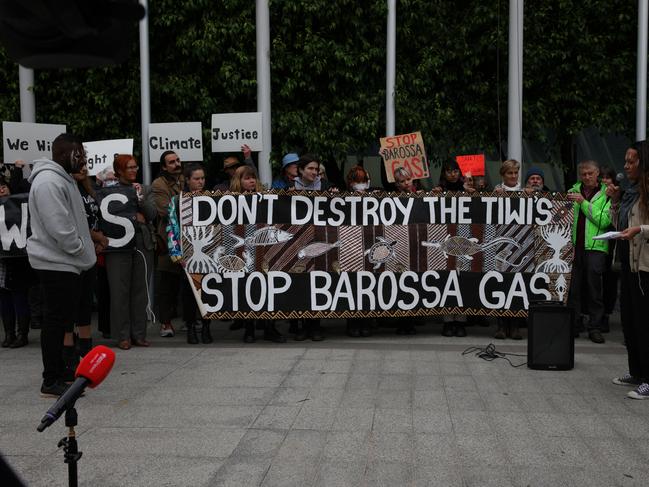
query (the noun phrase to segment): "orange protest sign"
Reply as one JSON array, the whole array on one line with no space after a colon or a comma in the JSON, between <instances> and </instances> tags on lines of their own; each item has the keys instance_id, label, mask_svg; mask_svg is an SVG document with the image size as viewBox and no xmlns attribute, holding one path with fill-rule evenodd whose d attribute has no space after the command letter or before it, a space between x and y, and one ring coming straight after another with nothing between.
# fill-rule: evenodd
<instances>
[{"instance_id":1,"label":"orange protest sign","mask_svg":"<svg viewBox=\"0 0 649 487\"><path fill-rule=\"evenodd\" d=\"M412 133L380 138L380 153L384 162L387 178L389 182L394 182L394 171L399 167L404 167L409 170L412 175L413 179L420 179L429 177L428 162L426 156L423 140L420 131Z\"/></svg>"},{"instance_id":2,"label":"orange protest sign","mask_svg":"<svg viewBox=\"0 0 649 487\"><path fill-rule=\"evenodd\" d=\"M473 176L485 176L485 158L484 154L477 154L475 155L460 155L456 156L456 160L460 168L463 175L467 175L469 173Z\"/></svg>"}]
</instances>

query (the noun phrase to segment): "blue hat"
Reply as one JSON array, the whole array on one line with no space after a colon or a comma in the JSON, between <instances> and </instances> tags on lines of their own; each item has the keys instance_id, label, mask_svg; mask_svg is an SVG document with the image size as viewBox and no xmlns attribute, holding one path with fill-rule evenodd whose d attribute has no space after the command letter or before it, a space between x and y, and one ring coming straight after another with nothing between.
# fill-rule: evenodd
<instances>
[{"instance_id":1,"label":"blue hat","mask_svg":"<svg viewBox=\"0 0 649 487\"><path fill-rule=\"evenodd\" d=\"M288 153L283 157L282 162L282 168L284 168L291 164L296 164L299 160L299 156L295 153Z\"/></svg>"},{"instance_id":2,"label":"blue hat","mask_svg":"<svg viewBox=\"0 0 649 487\"><path fill-rule=\"evenodd\" d=\"M526 173L524 182L526 183L531 176L533 175L537 175L541 177L544 181L544 172L542 169L535 166L531 166Z\"/></svg>"}]
</instances>

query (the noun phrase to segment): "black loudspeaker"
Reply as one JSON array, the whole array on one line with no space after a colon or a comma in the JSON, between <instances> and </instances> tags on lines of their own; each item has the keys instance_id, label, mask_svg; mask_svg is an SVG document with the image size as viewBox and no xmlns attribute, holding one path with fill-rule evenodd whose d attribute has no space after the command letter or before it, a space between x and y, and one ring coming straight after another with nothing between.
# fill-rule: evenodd
<instances>
[{"instance_id":1,"label":"black loudspeaker","mask_svg":"<svg viewBox=\"0 0 649 487\"><path fill-rule=\"evenodd\" d=\"M573 309L556 302L542 302L531 304L528 313L528 367L532 369L549 370L571 370L574 366Z\"/></svg>"},{"instance_id":2,"label":"black loudspeaker","mask_svg":"<svg viewBox=\"0 0 649 487\"><path fill-rule=\"evenodd\" d=\"M137 23L146 13L137 0L0 0L0 40L4 45L8 56L27 68L39 69L92 67L113 65L125 61L131 51L137 32Z\"/></svg>"}]
</instances>

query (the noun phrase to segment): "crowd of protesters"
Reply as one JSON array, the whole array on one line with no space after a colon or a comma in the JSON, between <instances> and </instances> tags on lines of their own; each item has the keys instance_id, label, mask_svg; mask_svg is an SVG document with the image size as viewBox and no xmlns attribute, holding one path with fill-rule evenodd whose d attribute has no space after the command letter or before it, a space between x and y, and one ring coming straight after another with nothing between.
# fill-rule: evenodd
<instances>
[{"instance_id":1,"label":"crowd of protesters","mask_svg":"<svg viewBox=\"0 0 649 487\"><path fill-rule=\"evenodd\" d=\"M64 133L54 141L52 159L36 160L29 179L25 178L23 161L0 166L0 197L28 192L32 231L27 246L28 257L0 258L0 299L5 336L1 347L20 348L28 343L29 328L40 328L44 367L42 393L60 395L80 358L92 347L90 324L93 305L98 309L98 328L104 338L111 338L120 349L149 346L146 323L153 318L152 302L156 302L161 337L172 337L177 333L171 321L181 314L188 344L213 343L209 321L200 318L192 287L182 268L182 257L179 247L179 194L209 189L237 192L263 192L249 147L242 146L243 159L234 153L223 159L222 178L206 189L206 168L197 162L184 165L174 151L165 151L160 158L160 173L149 188L138 182L139 163L133 155L123 154L115 156L113 167L99 173L93 182L88 174L83 146L78 138ZM594 161L582 161L577 167L579 179L567 194L575 209L572 236L575 250L569 301L575 312L574 335L586 331L592 343L603 343L615 303L619 279L622 326L629 357L629 372L613 380L617 384L636 387L628 395L635 398L649 398L649 327L643 309L649 288L649 151L644 141L628 149L625 162L626 183L622 185L611 168L602 168ZM419 184L407 168L401 167L394 171L394 183L384 187L374 185L362 164L351 167L340 186L328 181L323 163L315 155L288 153L282 159L279 173L272 183L272 189L308 191L349 191L366 193L383 189L407 193L421 191ZM489 189L484 175L463 174L456 160L450 159L442 165L440 179L432 191L482 191L530 193L563 189L547 187L542 168L530 167L521 179L519 161L505 160L500 167L501 182ZM100 213L95 193L99 187L127 187L136 208L134 246L106 253L109 241L99 228ZM272 320L236 320L229 329L244 329L243 342L255 342L255 330L263 330L263 339L281 343L287 340ZM290 320L289 333L297 340L324 340L324 331L319 319ZM458 315L443 316L442 336L465 337L467 325L489 325L487 320ZM521 340L525 319L498 318L495 338ZM348 319L347 334L352 337L369 337L383 322L369 319ZM415 320L403 318L395 322L398 335L416 334ZM620 231L616 241L595 238L615 228ZM156 274L155 300L149 291Z\"/></svg>"}]
</instances>

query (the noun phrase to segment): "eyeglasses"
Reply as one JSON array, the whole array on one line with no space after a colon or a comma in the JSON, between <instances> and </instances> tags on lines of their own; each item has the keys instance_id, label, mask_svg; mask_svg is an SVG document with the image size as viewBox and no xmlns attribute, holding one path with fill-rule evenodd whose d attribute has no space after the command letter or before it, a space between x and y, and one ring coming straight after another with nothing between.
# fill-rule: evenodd
<instances>
[{"instance_id":1,"label":"eyeglasses","mask_svg":"<svg viewBox=\"0 0 649 487\"><path fill-rule=\"evenodd\" d=\"M133 170L137 171L139 168L139 166L128 166L127 165L126 170Z\"/></svg>"}]
</instances>

